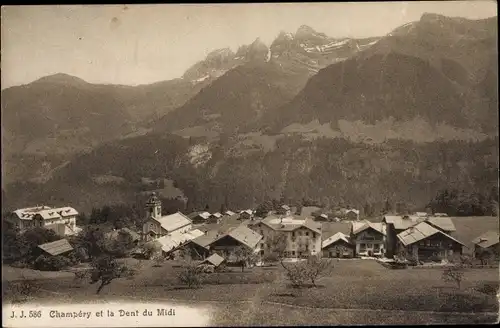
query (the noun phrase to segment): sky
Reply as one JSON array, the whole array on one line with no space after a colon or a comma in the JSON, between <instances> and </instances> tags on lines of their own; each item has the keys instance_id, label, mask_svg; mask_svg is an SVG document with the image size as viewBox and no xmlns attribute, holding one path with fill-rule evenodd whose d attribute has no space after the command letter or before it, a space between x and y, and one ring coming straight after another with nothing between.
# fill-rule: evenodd
<instances>
[{"instance_id":1,"label":"sky","mask_svg":"<svg viewBox=\"0 0 500 328\"><path fill-rule=\"evenodd\" d=\"M385 35L398 26L417 20L426 12L476 19L496 16L498 3L491 1L424 1L419 2L316 3L246 4L211 4L99 5L1 6L1 78L2 88L29 83L41 77L58 73L64 73L76 76L92 83L106 83L134 85L151 83L181 77L185 70L205 57L212 50L229 47L235 52L240 45L252 43L258 36L268 46L281 31L294 33L301 25L307 25L332 37L364 37Z\"/></svg>"}]
</instances>

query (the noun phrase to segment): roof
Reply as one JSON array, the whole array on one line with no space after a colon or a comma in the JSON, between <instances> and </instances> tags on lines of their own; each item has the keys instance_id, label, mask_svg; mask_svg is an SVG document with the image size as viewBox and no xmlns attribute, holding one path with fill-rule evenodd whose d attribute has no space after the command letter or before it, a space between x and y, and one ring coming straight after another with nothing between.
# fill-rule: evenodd
<instances>
[{"instance_id":1,"label":"roof","mask_svg":"<svg viewBox=\"0 0 500 328\"><path fill-rule=\"evenodd\" d=\"M283 231L293 231L301 227L305 227L314 232L321 234L321 223L315 221L309 218L305 218L293 215L281 218L276 216L271 215L255 223L261 222L274 230Z\"/></svg>"},{"instance_id":2,"label":"roof","mask_svg":"<svg viewBox=\"0 0 500 328\"><path fill-rule=\"evenodd\" d=\"M384 216L383 221L384 219L387 224L393 224L395 229L398 230L405 230L412 226L414 226L426 218L422 218L415 216L410 216L406 215L404 216L400 216L386 215L388 216Z\"/></svg>"},{"instance_id":3,"label":"roof","mask_svg":"<svg viewBox=\"0 0 500 328\"><path fill-rule=\"evenodd\" d=\"M245 213L251 215L253 214L253 211L250 209L246 209L248 210L244 210L239 213L241 214Z\"/></svg>"},{"instance_id":4,"label":"roof","mask_svg":"<svg viewBox=\"0 0 500 328\"><path fill-rule=\"evenodd\" d=\"M18 209L13 211L13 215L14 214L20 219L27 220L31 220L34 216L37 213L43 210L47 209L51 209L51 207L45 206L35 206L37 207L33 207Z\"/></svg>"},{"instance_id":5,"label":"roof","mask_svg":"<svg viewBox=\"0 0 500 328\"><path fill-rule=\"evenodd\" d=\"M290 210L291 208L287 205L282 205L281 208L286 210Z\"/></svg>"},{"instance_id":6,"label":"roof","mask_svg":"<svg viewBox=\"0 0 500 328\"><path fill-rule=\"evenodd\" d=\"M357 214L355 215L359 215L360 211L355 209L347 209L345 213L345 214L352 213L350 212Z\"/></svg>"},{"instance_id":7,"label":"roof","mask_svg":"<svg viewBox=\"0 0 500 328\"><path fill-rule=\"evenodd\" d=\"M456 231L455 225L454 224L450 217L438 217L432 216L434 217L428 217L426 221L431 224L440 229L447 232Z\"/></svg>"},{"instance_id":8,"label":"roof","mask_svg":"<svg viewBox=\"0 0 500 328\"><path fill-rule=\"evenodd\" d=\"M472 241L473 243L474 244L482 248L486 248L490 247L499 243L500 235L498 231L488 231L476 238Z\"/></svg>"},{"instance_id":9,"label":"roof","mask_svg":"<svg viewBox=\"0 0 500 328\"><path fill-rule=\"evenodd\" d=\"M44 220L49 219L57 219L62 217L71 216L75 216L79 214L75 209L71 207L67 207L53 208L46 206L38 206L40 207L35 207L20 209L13 211L13 212L18 218L26 220L32 220L37 214Z\"/></svg>"},{"instance_id":10,"label":"roof","mask_svg":"<svg viewBox=\"0 0 500 328\"><path fill-rule=\"evenodd\" d=\"M160 243L164 252L169 252L183 243L194 239L205 234L201 230L196 229L188 232L184 233L175 232L166 236L161 237L155 240Z\"/></svg>"},{"instance_id":11,"label":"roof","mask_svg":"<svg viewBox=\"0 0 500 328\"><path fill-rule=\"evenodd\" d=\"M214 217L221 218L222 216L222 214L218 212L211 214L211 216L216 216Z\"/></svg>"},{"instance_id":12,"label":"roof","mask_svg":"<svg viewBox=\"0 0 500 328\"><path fill-rule=\"evenodd\" d=\"M452 240L464 246L466 246L458 240L436 228L426 222L420 222L420 223L402 232L397 235L398 239L406 246L410 245L414 243L422 240L434 235L438 233L443 235Z\"/></svg>"},{"instance_id":13,"label":"roof","mask_svg":"<svg viewBox=\"0 0 500 328\"><path fill-rule=\"evenodd\" d=\"M214 230L211 230L204 234L191 240L191 242L196 244L202 247L207 249L209 248L208 246L218 238L218 231Z\"/></svg>"},{"instance_id":14,"label":"roof","mask_svg":"<svg viewBox=\"0 0 500 328\"><path fill-rule=\"evenodd\" d=\"M434 216L441 217L446 217L449 215L446 213L434 213Z\"/></svg>"},{"instance_id":15,"label":"roof","mask_svg":"<svg viewBox=\"0 0 500 328\"><path fill-rule=\"evenodd\" d=\"M203 261L202 262L202 263L207 262L217 267L218 266L225 261L225 259L216 253L214 253Z\"/></svg>"},{"instance_id":16,"label":"roof","mask_svg":"<svg viewBox=\"0 0 500 328\"><path fill-rule=\"evenodd\" d=\"M328 219L328 215L323 213L323 214L318 215L315 217L322 217L323 218Z\"/></svg>"},{"instance_id":17,"label":"roof","mask_svg":"<svg viewBox=\"0 0 500 328\"><path fill-rule=\"evenodd\" d=\"M223 213L226 215L232 216L236 214L236 213L229 210L228 210Z\"/></svg>"},{"instance_id":18,"label":"roof","mask_svg":"<svg viewBox=\"0 0 500 328\"><path fill-rule=\"evenodd\" d=\"M60 240L44 244L37 246L41 249L49 254L53 256L56 256L70 251L74 249L66 239L62 239Z\"/></svg>"},{"instance_id":19,"label":"roof","mask_svg":"<svg viewBox=\"0 0 500 328\"><path fill-rule=\"evenodd\" d=\"M338 232L323 241L322 244L322 248L324 248L340 240L342 240L349 244L351 243L349 240L349 236L348 236L341 232Z\"/></svg>"},{"instance_id":20,"label":"roof","mask_svg":"<svg viewBox=\"0 0 500 328\"><path fill-rule=\"evenodd\" d=\"M380 222L376 223L365 220L366 221L356 222L352 222L352 232L353 234L357 234L365 230L370 228L384 235L386 234Z\"/></svg>"},{"instance_id":21,"label":"roof","mask_svg":"<svg viewBox=\"0 0 500 328\"><path fill-rule=\"evenodd\" d=\"M240 225L240 226L234 228L230 230L225 234L223 234L215 240L219 240L227 236L229 236L250 248L254 248L263 237L259 234L251 229L245 226Z\"/></svg>"},{"instance_id":22,"label":"roof","mask_svg":"<svg viewBox=\"0 0 500 328\"><path fill-rule=\"evenodd\" d=\"M161 224L161 227L169 232L174 231L180 228L192 223L190 219L186 216L183 214L179 212L173 214L154 219L155 220Z\"/></svg>"}]
</instances>

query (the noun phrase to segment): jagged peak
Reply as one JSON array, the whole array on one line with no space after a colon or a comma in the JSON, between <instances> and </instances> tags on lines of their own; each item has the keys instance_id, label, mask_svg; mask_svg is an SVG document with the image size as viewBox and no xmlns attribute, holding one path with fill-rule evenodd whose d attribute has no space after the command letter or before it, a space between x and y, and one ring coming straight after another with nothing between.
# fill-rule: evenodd
<instances>
[{"instance_id":1,"label":"jagged peak","mask_svg":"<svg viewBox=\"0 0 500 328\"><path fill-rule=\"evenodd\" d=\"M307 39L308 38L322 38L324 39L329 38L323 33L318 32L311 27L307 25L301 25L295 34L295 38Z\"/></svg>"},{"instance_id":2,"label":"jagged peak","mask_svg":"<svg viewBox=\"0 0 500 328\"><path fill-rule=\"evenodd\" d=\"M222 48L211 51L207 56L207 59L219 57L225 57L234 55L233 51L229 48Z\"/></svg>"}]
</instances>

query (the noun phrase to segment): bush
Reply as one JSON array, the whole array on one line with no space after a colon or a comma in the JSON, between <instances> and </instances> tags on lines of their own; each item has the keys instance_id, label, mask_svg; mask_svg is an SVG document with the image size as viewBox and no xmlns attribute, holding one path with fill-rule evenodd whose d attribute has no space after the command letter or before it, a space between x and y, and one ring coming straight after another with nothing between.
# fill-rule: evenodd
<instances>
[{"instance_id":1,"label":"bush","mask_svg":"<svg viewBox=\"0 0 500 328\"><path fill-rule=\"evenodd\" d=\"M479 286L475 288L477 291L488 295L496 296L499 291L499 282L497 281L495 282L484 282L480 284L479 285Z\"/></svg>"},{"instance_id":2,"label":"bush","mask_svg":"<svg viewBox=\"0 0 500 328\"><path fill-rule=\"evenodd\" d=\"M59 271L70 266L72 262L68 258L61 256L53 256L39 255L34 262L34 268L41 271Z\"/></svg>"},{"instance_id":3,"label":"bush","mask_svg":"<svg viewBox=\"0 0 500 328\"><path fill-rule=\"evenodd\" d=\"M189 288L197 288L201 286L203 282L205 275L202 268L193 264L189 264L180 271L178 275L178 279L181 284L185 285Z\"/></svg>"}]
</instances>

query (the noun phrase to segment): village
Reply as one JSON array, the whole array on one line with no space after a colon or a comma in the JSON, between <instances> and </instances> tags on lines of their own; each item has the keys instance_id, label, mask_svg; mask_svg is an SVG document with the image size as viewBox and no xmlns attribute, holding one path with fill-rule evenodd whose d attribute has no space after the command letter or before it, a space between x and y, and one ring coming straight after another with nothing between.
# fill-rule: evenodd
<instances>
[{"instance_id":1,"label":"village","mask_svg":"<svg viewBox=\"0 0 500 328\"><path fill-rule=\"evenodd\" d=\"M358 209L346 208L333 215L317 207L296 208L283 204L265 213L251 209L217 212L202 211L186 214L179 212L163 215L161 199L153 191L148 198L143 210L142 231L129 227L101 231L78 225L78 211L71 207L39 206L15 210L5 218L15 229L17 238L31 237L27 258L12 262L4 259L3 267L7 284L6 299L52 299L55 293L71 302L83 298L85 302L96 297L170 297L211 302L241 302L256 295L261 298L259 311L271 311L266 302L283 306L309 306L313 309L336 307L366 308L379 310L432 311L438 308L437 317L459 308L468 311L482 304L479 310L483 315L474 320L489 320L497 305L499 244L498 217L450 217L444 213L385 214L377 218L363 218ZM224 317L217 323L233 323L235 312L221 309ZM40 230L51 236L51 242L35 243L41 239ZM378 319L389 324L403 321L390 316ZM308 320L301 316L292 322ZM416 304L414 298L427 300ZM367 318L359 317L360 324ZM12 247L25 248L14 243Z\"/></svg>"},{"instance_id":2,"label":"village","mask_svg":"<svg viewBox=\"0 0 500 328\"><path fill-rule=\"evenodd\" d=\"M166 259L173 259L182 254L189 254L191 259L216 267L224 263L232 264L236 261L231 258L237 247L246 248L257 260L246 265L265 265L276 251L275 238L281 236L284 244L280 254L285 260L295 261L312 256L342 259L348 258L373 259L389 264L398 262L411 265L446 264L453 257L470 254L472 258L482 261L499 258L499 231L484 231L470 240L462 240L457 236L453 218L444 213L433 213L419 212L409 215L384 215L378 223L361 218L358 209L342 209L342 219L336 217L332 219L320 211L307 215L296 215L288 204L258 217L252 209L236 211L227 210L223 213L196 212L186 215L180 212L162 216L162 204L156 194L152 193L146 204L143 231L134 231L127 227L120 229L132 237L135 246L129 255L136 256L144 255L144 249L155 249L147 257L161 256ZM73 249L64 237L78 234L82 229L76 225L77 211L70 207L53 208L46 206L14 210L8 219L22 232L39 226L52 230L62 239L37 246L50 256L58 256ZM107 236L117 236L119 231L114 231Z\"/></svg>"}]
</instances>

